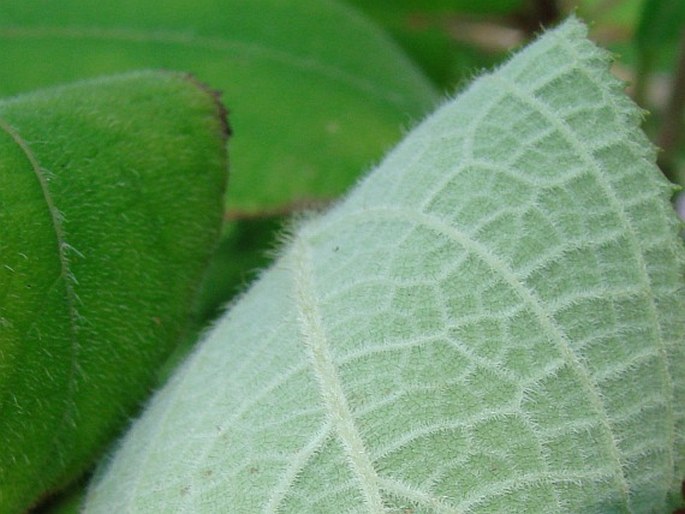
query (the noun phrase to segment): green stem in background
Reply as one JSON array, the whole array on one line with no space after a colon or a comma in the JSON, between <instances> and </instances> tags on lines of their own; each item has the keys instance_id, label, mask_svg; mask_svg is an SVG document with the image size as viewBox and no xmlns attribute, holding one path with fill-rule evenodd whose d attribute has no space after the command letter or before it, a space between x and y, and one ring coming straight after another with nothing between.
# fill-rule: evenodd
<instances>
[{"instance_id":1,"label":"green stem in background","mask_svg":"<svg viewBox=\"0 0 685 514\"><path fill-rule=\"evenodd\" d=\"M683 118L685 114L685 27L681 32L678 54L678 59L673 78L671 93L664 113L662 126L658 137L657 144L662 150L658 162L665 175L674 183L682 183L682 179L679 175L675 161L675 156L678 143L682 137L683 127Z\"/></svg>"},{"instance_id":2,"label":"green stem in background","mask_svg":"<svg viewBox=\"0 0 685 514\"><path fill-rule=\"evenodd\" d=\"M646 109L647 107L646 101L647 97L648 80L652 69L654 60L653 53L645 49L640 49L637 53L637 58L636 71L634 81L634 85L633 98L637 104Z\"/></svg>"}]
</instances>

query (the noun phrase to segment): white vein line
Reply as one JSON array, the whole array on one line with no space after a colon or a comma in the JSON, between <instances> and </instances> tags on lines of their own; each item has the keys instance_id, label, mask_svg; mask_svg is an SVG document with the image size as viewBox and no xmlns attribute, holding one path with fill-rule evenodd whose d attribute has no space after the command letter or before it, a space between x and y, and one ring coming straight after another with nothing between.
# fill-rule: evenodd
<instances>
[{"instance_id":1,"label":"white vein line","mask_svg":"<svg viewBox=\"0 0 685 514\"><path fill-rule=\"evenodd\" d=\"M570 253L582 251L589 251L598 248L617 243L624 236L619 232L607 232L598 237L594 235L592 240L585 240L565 238L565 244L558 246L553 249L544 251L524 265L520 266L516 271L522 279L527 280L535 273L545 268L550 264L564 257Z\"/></svg>"},{"instance_id":2,"label":"white vein line","mask_svg":"<svg viewBox=\"0 0 685 514\"><path fill-rule=\"evenodd\" d=\"M350 467L357 479L367 507L371 513L381 513L385 511L379 485L379 478L373 466L368 451L356 426L334 363L331 355L327 338L315 294L315 289L311 272L312 266L308 250L303 239L299 238L294 242L292 250L294 289L296 303L303 341L314 373L319 384L322 399L332 423L345 450Z\"/></svg>"},{"instance_id":3,"label":"white vein line","mask_svg":"<svg viewBox=\"0 0 685 514\"><path fill-rule=\"evenodd\" d=\"M481 122L489 114L491 109L504 98L504 95L495 95L493 94L488 104L481 109L479 115L469 121L465 132L460 140L463 156L461 162L449 173L445 173L443 177L438 180L432 188L425 193L420 208L422 211L427 210L430 204L441 191L457 176L463 171L468 168L471 163L479 160L473 157L473 140ZM424 152L417 152L417 158L412 161L418 160L418 157L424 158L425 150L433 149L429 145L425 145ZM487 78L487 75L472 84L471 89L477 84L484 83ZM461 98L465 98L469 91L467 90ZM409 169L413 162L404 167Z\"/></svg>"},{"instance_id":4,"label":"white vein line","mask_svg":"<svg viewBox=\"0 0 685 514\"><path fill-rule=\"evenodd\" d=\"M570 127L556 116L549 106L516 84L510 83L496 76L493 76L503 87L508 92L522 101L541 114L559 133L592 171L609 204L620 220L626 232L628 241L638 264L640 284L647 292L648 313L653 334L658 342L663 365L663 375L673 397L674 385L669 370L666 346L663 340L661 327L655 303L655 296L647 270L648 268L635 229L614 190L604 174L600 163L591 155L586 152L583 147L584 142L576 135ZM587 73L583 62L578 56L574 48L562 39L562 44L571 52L578 63L577 70L596 86L596 79ZM618 120L622 119L621 112L615 105L612 97L607 95L605 88L598 87L602 94L606 103L610 104L617 115ZM673 409L669 409L668 422L672 428L670 440L675 440L675 423ZM671 453L669 467L673 469L675 464ZM628 505L628 493L626 489L626 502Z\"/></svg>"},{"instance_id":5,"label":"white vein line","mask_svg":"<svg viewBox=\"0 0 685 514\"><path fill-rule=\"evenodd\" d=\"M97 27L52 27L0 27L0 38L11 39L46 38L56 38L80 40L122 41L132 43L149 43L172 44L192 48L222 52L235 51L245 54L256 54L266 59L314 73L332 80L340 82L371 95L391 105L403 105L407 103L402 94L387 91L368 80L360 79L342 69L323 63L312 57L299 57L289 52L253 42L232 40L218 36L202 36L169 30L154 30L147 32L131 29L120 29Z\"/></svg>"},{"instance_id":6,"label":"white vein line","mask_svg":"<svg viewBox=\"0 0 685 514\"><path fill-rule=\"evenodd\" d=\"M543 485L572 484L581 486L589 480L599 482L603 481L613 470L606 470L599 468L593 470L577 472L559 471L544 473L536 472L517 475L511 478L494 482L483 480L485 486L470 493L465 500L459 504L466 512L473 512L478 505L497 496L503 496L530 486Z\"/></svg>"},{"instance_id":7,"label":"white vein line","mask_svg":"<svg viewBox=\"0 0 685 514\"><path fill-rule=\"evenodd\" d=\"M638 298L643 300L646 296L644 290L633 287L632 290L629 286L619 287L599 287L578 292L561 294L554 298L547 299L547 304L551 313L555 314L585 302L603 299L610 299L615 301Z\"/></svg>"},{"instance_id":8,"label":"white vein line","mask_svg":"<svg viewBox=\"0 0 685 514\"><path fill-rule=\"evenodd\" d=\"M62 419L53 432L56 436L68 420L71 409L76 407L73 397L76 384L76 376L79 370L78 359L80 351L80 346L77 338L79 317L76 306L78 299L74 286L76 280L69 268L69 259L66 253L67 249L71 248L66 241L66 237L60 213L51 195L45 173L38 160L26 141L22 137L15 128L6 121L0 117L0 129L7 133L21 150L29 162L38 182L48 209L56 239L58 256L60 264L60 278L64 280L65 286L65 300L69 318L69 326L72 357L67 386L67 394L68 402Z\"/></svg>"},{"instance_id":9,"label":"white vein line","mask_svg":"<svg viewBox=\"0 0 685 514\"><path fill-rule=\"evenodd\" d=\"M466 431L473 428L477 424L494 420L498 420L508 416L516 416L520 413L514 408L509 406L505 406L500 410L489 411L457 421L442 421L425 425L421 425L412 429L375 450L375 460L381 460L391 454L404 449L411 444L416 441L436 435L462 430Z\"/></svg>"},{"instance_id":10,"label":"white vein line","mask_svg":"<svg viewBox=\"0 0 685 514\"><path fill-rule=\"evenodd\" d=\"M380 482L383 489L389 492L405 498L424 506L429 507L439 514L463 514L464 511L446 503L442 498L429 494L399 480L394 478L384 477L380 477Z\"/></svg>"},{"instance_id":11,"label":"white vein line","mask_svg":"<svg viewBox=\"0 0 685 514\"><path fill-rule=\"evenodd\" d=\"M600 419L609 443L608 451L617 468L614 477L628 506L629 487L623 472L618 446L601 394L585 368L573 352L562 330L551 317L534 291L527 287L509 267L507 263L494 254L489 249L456 228L446 224L438 218L414 211L403 211L396 208L385 207L365 208L346 217L348 222L357 217L364 219L370 217L387 217L421 225L438 233L443 234L467 250L477 256L505 281L531 310L545 332L552 338L564 360L574 372L585 390L591 403Z\"/></svg>"},{"instance_id":12,"label":"white vein line","mask_svg":"<svg viewBox=\"0 0 685 514\"><path fill-rule=\"evenodd\" d=\"M337 355L338 365L342 367L360 359L385 353L392 353L415 348L426 345L445 343L447 336L447 332L438 332L440 333L428 335L418 338L401 338L394 340L383 339L381 343L367 345L346 353L341 353Z\"/></svg>"},{"instance_id":13,"label":"white vein line","mask_svg":"<svg viewBox=\"0 0 685 514\"><path fill-rule=\"evenodd\" d=\"M279 510L283 501L299 475L310 460L321 448L330 435L332 428L330 420L323 425L321 429L310 441L310 442L289 460L289 465L271 494L264 510L267 514L276 514Z\"/></svg>"}]
</instances>

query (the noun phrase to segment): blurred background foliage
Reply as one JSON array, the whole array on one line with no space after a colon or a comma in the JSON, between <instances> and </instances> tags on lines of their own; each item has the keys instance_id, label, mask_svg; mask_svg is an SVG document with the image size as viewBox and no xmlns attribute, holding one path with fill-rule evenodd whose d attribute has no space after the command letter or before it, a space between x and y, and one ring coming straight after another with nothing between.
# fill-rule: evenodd
<instances>
[{"instance_id":1,"label":"blurred background foliage","mask_svg":"<svg viewBox=\"0 0 685 514\"><path fill-rule=\"evenodd\" d=\"M682 128L685 99L685 0L320 0L170 0L161 4L153 0L126 0L104 3L93 0L3 0L0 4L0 63L6 79L0 82L0 97L57 83L143 67L161 67L191 72L224 94L236 136L228 143L231 166L224 233L195 309L195 329L185 348L271 260L278 232L294 213L325 208L362 176L416 123L433 109L443 96L456 94L476 76L497 65L539 33L573 13L589 23L591 38L618 56L614 72L627 82L627 91L646 112L644 129L661 150L659 165L672 182L685 183L685 147Z\"/></svg>"},{"instance_id":2,"label":"blurred background foliage","mask_svg":"<svg viewBox=\"0 0 685 514\"><path fill-rule=\"evenodd\" d=\"M421 69L442 95L454 95L482 72L507 59L512 52L524 45L546 27L552 26L573 13L590 25L590 38L616 55L615 74L626 81L627 91L645 111L644 128L652 141L661 148L659 165L670 180L679 185L685 185L685 140L683 128L685 121L685 0L352 0L346 0L383 29ZM215 263L201 305L200 320L212 320L221 310L221 306L233 295L243 290L259 269L268 264L273 254L273 234L281 230L283 222L302 206L276 216L265 215L242 220L228 216L227 237L220 247L217 258L223 264ZM685 204L679 212L685 218Z\"/></svg>"},{"instance_id":3,"label":"blurred background foliage","mask_svg":"<svg viewBox=\"0 0 685 514\"><path fill-rule=\"evenodd\" d=\"M278 112L284 127L293 127L289 142L301 138L305 144L288 144L291 154L281 160L285 173L297 173L300 165L305 176L310 170L304 169L308 152L323 155L332 148L331 162L339 162L348 151L354 153L360 141L368 143L359 157L332 173L345 173L345 181L335 181L335 189L321 188L316 179L308 191L307 181L290 178L298 183L297 193L276 204L250 199L249 208L241 209L232 204L230 183L224 235L211 265L195 313L195 332L159 376L162 381L203 331L273 258L279 237L294 214L324 208L383 157L384 153L439 102L440 95L454 95L476 76L499 63L541 31L573 13L590 25L590 38L618 55L614 72L627 82L627 91L646 112L644 127L651 140L661 148L659 165L670 180L681 185L685 184L685 144L683 133L685 102L685 0L345 0L307 0L306 4L319 4L341 10L341 24L363 24L365 31L373 31L377 36L364 39L365 44L348 45L343 37L325 40L327 59L353 59L356 52L360 62L393 58L387 42L401 58L410 60L423 78L398 76L377 79L376 85L413 81L417 102L413 108L402 105L392 112L378 108L369 112L374 116L388 116L376 124L366 120L351 102L332 106L344 112L339 124L354 127L346 136L325 145L316 144L316 130L338 134L339 125L323 125L316 111L285 109ZM273 24L300 26L290 37L306 38L325 37L292 17L307 17L307 11L300 6L289 11L288 15L270 16L267 8L250 15L250 26L242 26L242 32L256 31L258 39L268 37ZM307 80L287 79L286 97L299 98L314 94ZM266 82L246 86L247 96L262 94L262 90L282 88L285 82L269 81L268 66L264 72ZM0 7L0 51L13 36L12 27L2 26L4 9L12 0ZM389 131L375 141L372 132L385 121L398 129L391 136ZM218 11L232 4L250 4L240 0L218 0L205 3ZM284 133L282 129L263 132L265 149ZM229 90L223 96L234 116L243 117ZM274 159L274 173L260 178L268 189L270 177L283 181L283 174L278 175L279 161ZM251 173L235 159L231 174ZM323 89L332 103L336 100L334 83ZM234 141L240 141L242 131L250 135L250 125L237 128ZM305 69L309 58L305 44L300 50ZM61 506L57 501L40 510L46 513ZM270 2L294 7L298 2ZM400 73L389 68L379 71L387 74ZM194 4L189 0L176 0L175 4ZM224 87L201 76L217 89ZM78 505L70 493L69 505ZM352 102L346 95L339 101ZM41 1L28 0L23 5Z\"/></svg>"},{"instance_id":4,"label":"blurred background foliage","mask_svg":"<svg viewBox=\"0 0 685 514\"><path fill-rule=\"evenodd\" d=\"M515 50L524 45L546 27L553 26L570 14L576 14L590 25L590 38L617 55L614 73L626 81L628 94L645 110L645 129L653 142L661 148L659 164L670 180L685 186L685 139L682 131L685 117L685 0L347 0L379 25L420 68L443 95L454 95L479 74L503 61ZM233 295L244 289L259 269L268 263L273 253L263 251L271 247L274 233L281 229L283 220L299 209L295 208L283 216L258 216L249 220L228 219L227 238L220 247L218 258L225 264L215 265L211 276L223 278L209 285L202 302L201 318L207 320L217 315L222 304Z\"/></svg>"}]
</instances>

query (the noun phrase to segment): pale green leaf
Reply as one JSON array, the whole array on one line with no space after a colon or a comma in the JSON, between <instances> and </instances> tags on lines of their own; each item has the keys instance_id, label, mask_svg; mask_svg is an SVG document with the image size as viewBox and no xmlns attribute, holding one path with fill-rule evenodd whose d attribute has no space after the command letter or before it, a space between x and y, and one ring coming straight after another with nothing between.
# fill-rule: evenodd
<instances>
[{"instance_id":1,"label":"pale green leaf","mask_svg":"<svg viewBox=\"0 0 685 514\"><path fill-rule=\"evenodd\" d=\"M585 39L585 26L573 19L540 39L493 74L484 76L418 127L344 202L322 217L303 222L279 260L227 314L149 406L89 489L85 512L333 512L550 513L667 512L676 502L683 471L684 341L683 248L669 198L672 188L655 167L655 152L639 129L640 114L608 72L608 56Z\"/></svg>"},{"instance_id":2,"label":"pale green leaf","mask_svg":"<svg viewBox=\"0 0 685 514\"><path fill-rule=\"evenodd\" d=\"M86 77L141 68L163 68L190 72L223 92L237 135L231 148L231 178L229 209L244 215L285 209L295 201L336 198L382 155L399 137L402 129L429 110L436 101L435 90L388 38L378 29L352 9L334 0L229 0L119 0L110 3L97 0L1 0L0 5L0 67L3 73L0 96Z\"/></svg>"},{"instance_id":3,"label":"pale green leaf","mask_svg":"<svg viewBox=\"0 0 685 514\"><path fill-rule=\"evenodd\" d=\"M175 74L144 72L52 89L0 102L0 513L22 512L45 495L63 486L88 467L150 390L158 367L184 336L193 297L220 232L226 176L226 129L223 111L214 95L189 77Z\"/></svg>"}]
</instances>

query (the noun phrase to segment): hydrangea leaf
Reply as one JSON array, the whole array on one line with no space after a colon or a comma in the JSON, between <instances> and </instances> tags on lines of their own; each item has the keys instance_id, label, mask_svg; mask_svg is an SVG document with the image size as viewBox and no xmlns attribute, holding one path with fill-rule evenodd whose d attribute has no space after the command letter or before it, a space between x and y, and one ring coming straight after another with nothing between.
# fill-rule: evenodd
<instances>
[{"instance_id":1,"label":"hydrangea leaf","mask_svg":"<svg viewBox=\"0 0 685 514\"><path fill-rule=\"evenodd\" d=\"M0 102L0 442L0 512L22 512L43 495L68 482L85 469L149 391L156 369L183 337L195 291L220 232L226 176L226 129L224 113L214 94L187 76L165 73L143 72L52 89Z\"/></svg>"},{"instance_id":2,"label":"hydrangea leaf","mask_svg":"<svg viewBox=\"0 0 685 514\"><path fill-rule=\"evenodd\" d=\"M673 190L655 165L655 151L639 128L641 114L609 72L609 56L586 39L586 28L573 17L444 105L415 130L348 197L326 215L302 222L279 259L225 316L145 410L90 487L84 512L416 512L463 513L522 512L665 512L677 503L683 470L684 354L683 246L669 198Z\"/></svg>"},{"instance_id":3,"label":"hydrangea leaf","mask_svg":"<svg viewBox=\"0 0 685 514\"><path fill-rule=\"evenodd\" d=\"M232 109L232 125L240 135L231 146L230 210L243 215L282 210L296 202L337 197L397 141L403 127L429 110L438 99L433 87L382 32L349 7L334 0L235 0L219 2L212 0L120 0L114 3L91 0L3 0L0 4L0 67L3 71L0 95L97 75L150 67L187 71L222 91Z\"/></svg>"}]
</instances>

